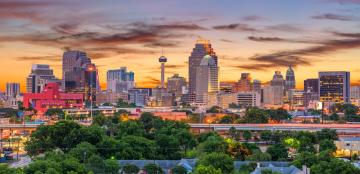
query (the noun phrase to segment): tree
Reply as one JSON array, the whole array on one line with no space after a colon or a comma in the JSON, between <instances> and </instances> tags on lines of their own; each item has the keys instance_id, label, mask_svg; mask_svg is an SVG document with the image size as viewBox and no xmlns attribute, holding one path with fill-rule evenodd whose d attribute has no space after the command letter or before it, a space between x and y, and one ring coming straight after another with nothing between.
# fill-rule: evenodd
<instances>
[{"instance_id":1,"label":"tree","mask_svg":"<svg viewBox=\"0 0 360 174\"><path fill-rule=\"evenodd\" d=\"M320 131L316 132L316 136L319 142L320 141L327 139L330 140L337 140L338 138L337 134L335 129L323 129Z\"/></svg>"},{"instance_id":2,"label":"tree","mask_svg":"<svg viewBox=\"0 0 360 174\"><path fill-rule=\"evenodd\" d=\"M92 124L95 125L101 126L105 125L106 121L106 118L104 114L100 112L101 113L95 113L92 119L93 119Z\"/></svg>"},{"instance_id":3,"label":"tree","mask_svg":"<svg viewBox=\"0 0 360 174\"><path fill-rule=\"evenodd\" d=\"M171 173L174 174L187 174L187 170L182 166L176 165L178 166L175 166L172 170L171 168Z\"/></svg>"},{"instance_id":4,"label":"tree","mask_svg":"<svg viewBox=\"0 0 360 174\"><path fill-rule=\"evenodd\" d=\"M240 160L245 160L245 157L251 154L252 152L252 150L243 143L238 142L234 141L228 140L228 145L227 154L229 154L233 159Z\"/></svg>"},{"instance_id":5,"label":"tree","mask_svg":"<svg viewBox=\"0 0 360 174\"><path fill-rule=\"evenodd\" d=\"M271 119L272 120L278 122L280 122L282 120L286 120L291 118L291 116L285 109L281 108L274 110L268 110L269 114L269 116Z\"/></svg>"},{"instance_id":6,"label":"tree","mask_svg":"<svg viewBox=\"0 0 360 174\"><path fill-rule=\"evenodd\" d=\"M254 151L251 155L250 155L246 157L246 160L249 161L271 161L271 159L272 159L270 154L265 152L266 153L264 153L259 150Z\"/></svg>"},{"instance_id":7,"label":"tree","mask_svg":"<svg viewBox=\"0 0 360 174\"><path fill-rule=\"evenodd\" d=\"M59 171L61 171L61 165L58 163L54 161L50 160L36 160L28 165L28 166L24 168L24 173L27 174L33 174L37 172L37 173L42 172L40 173L45 173L49 170L48 169L52 168L52 170Z\"/></svg>"},{"instance_id":8,"label":"tree","mask_svg":"<svg viewBox=\"0 0 360 174\"><path fill-rule=\"evenodd\" d=\"M155 125L154 124L156 118L155 117L152 113L148 112L143 112L145 113L142 113L139 119L139 122L143 125L146 132L147 133L149 133L150 130L154 128Z\"/></svg>"},{"instance_id":9,"label":"tree","mask_svg":"<svg viewBox=\"0 0 360 174\"><path fill-rule=\"evenodd\" d=\"M148 163L150 164L146 164L144 167L144 171L145 170L147 174L162 174L163 172L163 171L160 166L157 166L159 165L152 163Z\"/></svg>"},{"instance_id":10,"label":"tree","mask_svg":"<svg viewBox=\"0 0 360 174\"><path fill-rule=\"evenodd\" d=\"M218 106L212 106L210 109L206 110L206 113L221 113L222 112L222 108Z\"/></svg>"},{"instance_id":11,"label":"tree","mask_svg":"<svg viewBox=\"0 0 360 174\"><path fill-rule=\"evenodd\" d=\"M221 170L222 169L217 169L210 165L211 166L207 166L199 165L197 166L196 166L195 170L190 174L223 174Z\"/></svg>"},{"instance_id":12,"label":"tree","mask_svg":"<svg viewBox=\"0 0 360 174\"><path fill-rule=\"evenodd\" d=\"M270 169L262 169L261 172L261 174L281 174L281 173L274 171L273 171Z\"/></svg>"},{"instance_id":13,"label":"tree","mask_svg":"<svg viewBox=\"0 0 360 174\"><path fill-rule=\"evenodd\" d=\"M347 174L351 174L360 173L360 169L356 167L349 162L346 162L342 160L336 158L332 158L329 162L325 161L322 161L318 163L311 166L311 173L313 174L336 173Z\"/></svg>"},{"instance_id":14,"label":"tree","mask_svg":"<svg viewBox=\"0 0 360 174\"><path fill-rule=\"evenodd\" d=\"M277 144L269 146L266 152L270 154L272 158L272 160L276 161L279 160L283 160L288 158L288 149L282 144Z\"/></svg>"},{"instance_id":15,"label":"tree","mask_svg":"<svg viewBox=\"0 0 360 174\"><path fill-rule=\"evenodd\" d=\"M328 150L332 152L336 151L336 145L335 145L333 140L325 139L321 141L320 142L319 147L319 151L324 151Z\"/></svg>"},{"instance_id":16,"label":"tree","mask_svg":"<svg viewBox=\"0 0 360 174\"><path fill-rule=\"evenodd\" d=\"M215 169L219 169L224 173L232 173L234 169L234 166L233 161L230 156L227 155L222 153L209 153L211 154L206 154L202 156L201 155L198 161L197 160L197 165L209 166L213 166Z\"/></svg>"},{"instance_id":17,"label":"tree","mask_svg":"<svg viewBox=\"0 0 360 174\"><path fill-rule=\"evenodd\" d=\"M87 142L83 142L79 144L75 147L76 148L71 149L69 153L74 157L77 159L82 162L86 162L90 157L96 154L96 147Z\"/></svg>"},{"instance_id":18,"label":"tree","mask_svg":"<svg viewBox=\"0 0 360 174\"><path fill-rule=\"evenodd\" d=\"M243 138L247 141L251 139L252 135L250 131L249 130L245 130L243 133Z\"/></svg>"},{"instance_id":19,"label":"tree","mask_svg":"<svg viewBox=\"0 0 360 174\"><path fill-rule=\"evenodd\" d=\"M305 166L310 167L315 164L319 162L318 161L317 157L314 153L308 152L305 151L305 152L300 153L296 155L294 161L293 160L292 164L299 168L302 168L303 165L307 165Z\"/></svg>"},{"instance_id":20,"label":"tree","mask_svg":"<svg viewBox=\"0 0 360 174\"><path fill-rule=\"evenodd\" d=\"M0 163L0 173L5 174L21 174L23 173L21 169L15 168L11 168L7 165L9 164L2 163L1 165Z\"/></svg>"},{"instance_id":21,"label":"tree","mask_svg":"<svg viewBox=\"0 0 360 174\"><path fill-rule=\"evenodd\" d=\"M230 115L226 115L222 117L219 121L220 124L229 124L234 123L235 119L235 117Z\"/></svg>"},{"instance_id":22,"label":"tree","mask_svg":"<svg viewBox=\"0 0 360 174\"><path fill-rule=\"evenodd\" d=\"M248 123L268 123L269 114L265 110L257 108L251 108L247 109L244 117L243 118L243 122Z\"/></svg>"},{"instance_id":23,"label":"tree","mask_svg":"<svg viewBox=\"0 0 360 174\"><path fill-rule=\"evenodd\" d=\"M299 144L298 152L311 152L316 153L316 150L313 143L309 137L302 136L304 137L301 137L299 141L300 141L300 146Z\"/></svg>"},{"instance_id":24,"label":"tree","mask_svg":"<svg viewBox=\"0 0 360 174\"><path fill-rule=\"evenodd\" d=\"M260 135L261 140L266 142L270 141L272 136L272 132L267 130L263 131L262 132L261 130Z\"/></svg>"},{"instance_id":25,"label":"tree","mask_svg":"<svg viewBox=\"0 0 360 174\"><path fill-rule=\"evenodd\" d=\"M127 174L138 174L138 173L140 170L136 165L132 164L125 164L122 169L122 171L126 173Z\"/></svg>"},{"instance_id":26,"label":"tree","mask_svg":"<svg viewBox=\"0 0 360 174\"><path fill-rule=\"evenodd\" d=\"M117 160L112 159L108 159L104 161L105 166L104 169L105 173L110 174L118 174L120 169L120 167Z\"/></svg>"},{"instance_id":27,"label":"tree","mask_svg":"<svg viewBox=\"0 0 360 174\"><path fill-rule=\"evenodd\" d=\"M330 120L339 121L340 118L338 114L336 113L332 113L329 117Z\"/></svg>"},{"instance_id":28,"label":"tree","mask_svg":"<svg viewBox=\"0 0 360 174\"><path fill-rule=\"evenodd\" d=\"M222 137L211 136L207 138L207 140L199 144L198 149L200 152L205 153L218 152L225 153L227 146L226 142L222 139Z\"/></svg>"},{"instance_id":29,"label":"tree","mask_svg":"<svg viewBox=\"0 0 360 174\"><path fill-rule=\"evenodd\" d=\"M65 114L63 110L59 108L49 108L45 113L46 116L56 116L60 119L64 119L65 118Z\"/></svg>"},{"instance_id":30,"label":"tree","mask_svg":"<svg viewBox=\"0 0 360 174\"><path fill-rule=\"evenodd\" d=\"M237 133L237 132L236 128L232 126L229 130L229 134L232 139L236 139Z\"/></svg>"}]
</instances>

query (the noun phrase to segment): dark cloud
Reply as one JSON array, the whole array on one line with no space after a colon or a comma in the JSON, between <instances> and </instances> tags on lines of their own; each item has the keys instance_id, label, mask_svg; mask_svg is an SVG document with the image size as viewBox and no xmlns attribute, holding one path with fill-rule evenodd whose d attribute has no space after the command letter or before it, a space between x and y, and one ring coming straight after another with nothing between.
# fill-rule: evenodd
<instances>
[{"instance_id":1,"label":"dark cloud","mask_svg":"<svg viewBox=\"0 0 360 174\"><path fill-rule=\"evenodd\" d=\"M234 23L235 24L223 25L213 26L213 29L220 30L235 31L252 32L259 31L255 28L251 27L250 26L246 24Z\"/></svg>"},{"instance_id":2,"label":"dark cloud","mask_svg":"<svg viewBox=\"0 0 360 174\"><path fill-rule=\"evenodd\" d=\"M71 34L75 33L78 28L78 25L76 24L72 24L62 23L64 24L60 24L52 27L52 29L58 33L63 34Z\"/></svg>"},{"instance_id":3,"label":"dark cloud","mask_svg":"<svg viewBox=\"0 0 360 174\"><path fill-rule=\"evenodd\" d=\"M314 56L318 56L328 54L334 52L348 49L359 48L360 46L360 37L357 36L356 33L350 34L352 33L347 33L347 38L343 39L338 39L321 41L317 42L318 46L314 46L302 49L283 51L262 55L256 55L247 59L255 63L251 64L245 65L233 65L236 67L244 69L257 70L264 70L269 69L275 67L284 67L290 65L295 67L300 65L301 66L307 66L312 64L310 63L319 60L314 58Z\"/></svg>"},{"instance_id":4,"label":"dark cloud","mask_svg":"<svg viewBox=\"0 0 360 174\"><path fill-rule=\"evenodd\" d=\"M220 41L229 43L233 43L234 41L226 39L220 39Z\"/></svg>"},{"instance_id":5,"label":"dark cloud","mask_svg":"<svg viewBox=\"0 0 360 174\"><path fill-rule=\"evenodd\" d=\"M52 3L44 1L43 2L31 1L22 1L10 0L0 1L0 8L1 10L14 9L21 9L31 7L41 7L46 6L52 4Z\"/></svg>"},{"instance_id":6,"label":"dark cloud","mask_svg":"<svg viewBox=\"0 0 360 174\"><path fill-rule=\"evenodd\" d=\"M265 27L266 30L276 31L291 32L299 32L303 31L303 29L295 25L289 24L276 24L278 25L274 25Z\"/></svg>"},{"instance_id":7,"label":"dark cloud","mask_svg":"<svg viewBox=\"0 0 360 174\"><path fill-rule=\"evenodd\" d=\"M322 14L314 16L312 16L310 17L314 19L325 20L329 20L346 21L350 21L359 20L353 16L349 16L337 14L329 13L325 13L327 14Z\"/></svg>"},{"instance_id":8,"label":"dark cloud","mask_svg":"<svg viewBox=\"0 0 360 174\"><path fill-rule=\"evenodd\" d=\"M158 42L154 42L145 44L145 45L143 46L152 48L163 47L178 47L180 43L179 42L169 41L160 41Z\"/></svg>"},{"instance_id":9,"label":"dark cloud","mask_svg":"<svg viewBox=\"0 0 360 174\"><path fill-rule=\"evenodd\" d=\"M360 38L360 33L348 33L336 32L332 32L334 35L344 37L356 38Z\"/></svg>"},{"instance_id":10,"label":"dark cloud","mask_svg":"<svg viewBox=\"0 0 360 174\"><path fill-rule=\"evenodd\" d=\"M20 61L61 61L62 59L63 58L59 55L49 55L47 56L27 56L17 57L16 59Z\"/></svg>"},{"instance_id":11,"label":"dark cloud","mask_svg":"<svg viewBox=\"0 0 360 174\"><path fill-rule=\"evenodd\" d=\"M257 21L266 19L266 18L261 16L255 15L250 15L248 16L244 16L242 19L246 21Z\"/></svg>"},{"instance_id":12,"label":"dark cloud","mask_svg":"<svg viewBox=\"0 0 360 174\"><path fill-rule=\"evenodd\" d=\"M283 41L286 40L278 37L261 37L249 36L248 39L253 41L266 42L276 42Z\"/></svg>"},{"instance_id":13,"label":"dark cloud","mask_svg":"<svg viewBox=\"0 0 360 174\"><path fill-rule=\"evenodd\" d=\"M182 69L188 67L184 64L172 65L166 64L165 67L171 69Z\"/></svg>"}]
</instances>

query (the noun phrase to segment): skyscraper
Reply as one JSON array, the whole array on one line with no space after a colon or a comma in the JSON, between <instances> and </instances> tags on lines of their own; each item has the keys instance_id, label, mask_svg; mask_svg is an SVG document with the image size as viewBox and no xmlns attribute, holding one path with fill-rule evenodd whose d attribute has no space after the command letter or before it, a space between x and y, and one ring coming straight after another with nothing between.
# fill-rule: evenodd
<instances>
[{"instance_id":1,"label":"skyscraper","mask_svg":"<svg viewBox=\"0 0 360 174\"><path fill-rule=\"evenodd\" d=\"M342 71L331 71L327 72L319 72L319 87L320 101L324 102L345 103L349 103L350 101L350 72Z\"/></svg>"},{"instance_id":2,"label":"skyscraper","mask_svg":"<svg viewBox=\"0 0 360 174\"><path fill-rule=\"evenodd\" d=\"M250 73L241 73L241 77L239 81L234 85L232 93L233 92L240 92L251 91L251 80Z\"/></svg>"},{"instance_id":3,"label":"skyscraper","mask_svg":"<svg viewBox=\"0 0 360 174\"><path fill-rule=\"evenodd\" d=\"M219 89L218 76L219 68L216 63L214 58L209 55L205 55L202 59L199 67L197 67L196 76L196 87L195 91L196 97L196 103L201 104L206 104L207 102L207 98L209 95L209 93L214 93L218 91Z\"/></svg>"},{"instance_id":4,"label":"skyscraper","mask_svg":"<svg viewBox=\"0 0 360 174\"><path fill-rule=\"evenodd\" d=\"M283 77L280 71L275 71L275 75L274 73L273 78L270 83L272 87L273 86L279 86L284 87L284 83L285 85Z\"/></svg>"},{"instance_id":5,"label":"skyscraper","mask_svg":"<svg viewBox=\"0 0 360 174\"><path fill-rule=\"evenodd\" d=\"M291 65L290 65L286 72L285 87L285 91L287 92L292 89L295 89L295 75L294 70L293 70Z\"/></svg>"},{"instance_id":6,"label":"skyscraper","mask_svg":"<svg viewBox=\"0 0 360 174\"><path fill-rule=\"evenodd\" d=\"M212 57L213 61L217 67L218 63L217 57L209 41L204 39L198 39L196 42L195 47L189 57L189 73L188 71L189 77L189 102L191 103L195 102L196 94L195 92L196 88L197 81L197 77L196 72L197 74L197 68L199 67L202 60L204 56L209 55Z\"/></svg>"},{"instance_id":7,"label":"skyscraper","mask_svg":"<svg viewBox=\"0 0 360 174\"><path fill-rule=\"evenodd\" d=\"M134 78L134 72L130 71L128 72L126 67L121 67L120 69L108 70L107 73L107 92L117 93L122 92L126 92L130 89L135 87Z\"/></svg>"},{"instance_id":8,"label":"skyscraper","mask_svg":"<svg viewBox=\"0 0 360 174\"><path fill-rule=\"evenodd\" d=\"M26 80L26 92L29 93L41 93L47 83L56 83L61 84L61 80L58 79L54 76L53 71L54 70L50 69L50 66L46 64L36 64L32 65L31 73L29 75Z\"/></svg>"},{"instance_id":9,"label":"skyscraper","mask_svg":"<svg viewBox=\"0 0 360 174\"><path fill-rule=\"evenodd\" d=\"M161 56L159 59L159 61L161 64L161 88L165 88L165 63L167 62L167 58L165 56Z\"/></svg>"},{"instance_id":10,"label":"skyscraper","mask_svg":"<svg viewBox=\"0 0 360 174\"><path fill-rule=\"evenodd\" d=\"M98 71L95 64L91 63L91 59L87 57L86 52L76 51L68 51L63 53L63 63L62 67L63 71L63 76L64 88L66 92L77 92L84 93L85 100L91 100L89 99L95 100L96 92L100 90L98 75Z\"/></svg>"},{"instance_id":11,"label":"skyscraper","mask_svg":"<svg viewBox=\"0 0 360 174\"><path fill-rule=\"evenodd\" d=\"M20 83L6 83L6 94L5 92L6 97L15 97L20 95Z\"/></svg>"},{"instance_id":12,"label":"skyscraper","mask_svg":"<svg viewBox=\"0 0 360 174\"><path fill-rule=\"evenodd\" d=\"M254 79L253 81L252 90L256 92L261 93L261 81L259 80Z\"/></svg>"}]
</instances>

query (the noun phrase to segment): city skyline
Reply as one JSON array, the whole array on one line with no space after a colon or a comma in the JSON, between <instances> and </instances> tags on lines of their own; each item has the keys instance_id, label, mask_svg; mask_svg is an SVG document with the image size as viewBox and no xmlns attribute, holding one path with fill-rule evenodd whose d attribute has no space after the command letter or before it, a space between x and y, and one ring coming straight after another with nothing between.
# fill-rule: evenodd
<instances>
[{"instance_id":1,"label":"city skyline","mask_svg":"<svg viewBox=\"0 0 360 174\"><path fill-rule=\"evenodd\" d=\"M275 3L264 5L267 1L232 1L222 2L208 1L205 6L203 2L193 1L163 1L138 3L134 2L127 2L123 4L116 1L110 1L101 4L95 1L89 1L85 4L80 1L66 1L60 2L44 1L40 2L30 1L6 1L0 2L0 16L4 19L0 23L0 30L5 32L0 33L0 55L2 62L0 69L1 76L0 89L4 91L6 82L14 82L21 83L22 93L26 87L26 78L33 64L49 64L57 78L62 78L61 63L63 51L68 49L85 51L97 66L99 73L100 84L105 90L106 74L107 70L114 69L125 66L134 71L137 85L143 87L152 87L160 85L160 71L158 60L163 49L167 59L165 79L175 74L179 74L189 80L187 62L198 36L209 39L218 57L220 70L219 75L219 81L239 81L241 73L248 72L254 78L266 83L270 81L275 70L280 70L284 76L289 64L293 66L296 76L296 87L301 88L305 79L318 77L318 71L351 71L351 84L359 84L360 76L360 71L357 67L360 43L360 34L357 29L360 25L360 16L356 13L360 8L360 2L356 0L321 0L297 1L279 1ZM51 11L62 11L61 16Z\"/></svg>"}]
</instances>

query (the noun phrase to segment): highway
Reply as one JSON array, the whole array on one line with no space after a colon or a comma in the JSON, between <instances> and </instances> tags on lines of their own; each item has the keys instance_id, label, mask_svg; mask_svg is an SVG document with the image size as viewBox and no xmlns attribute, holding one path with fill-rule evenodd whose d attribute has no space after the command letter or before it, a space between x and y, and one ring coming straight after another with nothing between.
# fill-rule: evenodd
<instances>
[{"instance_id":1,"label":"highway","mask_svg":"<svg viewBox=\"0 0 360 174\"><path fill-rule=\"evenodd\" d=\"M325 128L334 129L339 133L360 133L360 124L306 124L291 123L287 124L190 124L191 128L194 129L212 129L216 131L226 131L230 129L231 127L235 127L238 130L254 130L252 131L261 130L267 130L274 131L278 130L287 131L320 131L320 130Z\"/></svg>"},{"instance_id":2,"label":"highway","mask_svg":"<svg viewBox=\"0 0 360 174\"><path fill-rule=\"evenodd\" d=\"M301 124L297 123L275 124L204 124L190 123L191 129L212 129L216 131L226 131L233 127L234 127L238 130L251 130L255 131L260 130L268 130L273 131L277 130L292 131L319 131L325 128L334 129L340 133L360 133L360 124ZM41 125L39 124L0 124L0 129L11 129L32 128L36 128Z\"/></svg>"}]
</instances>

